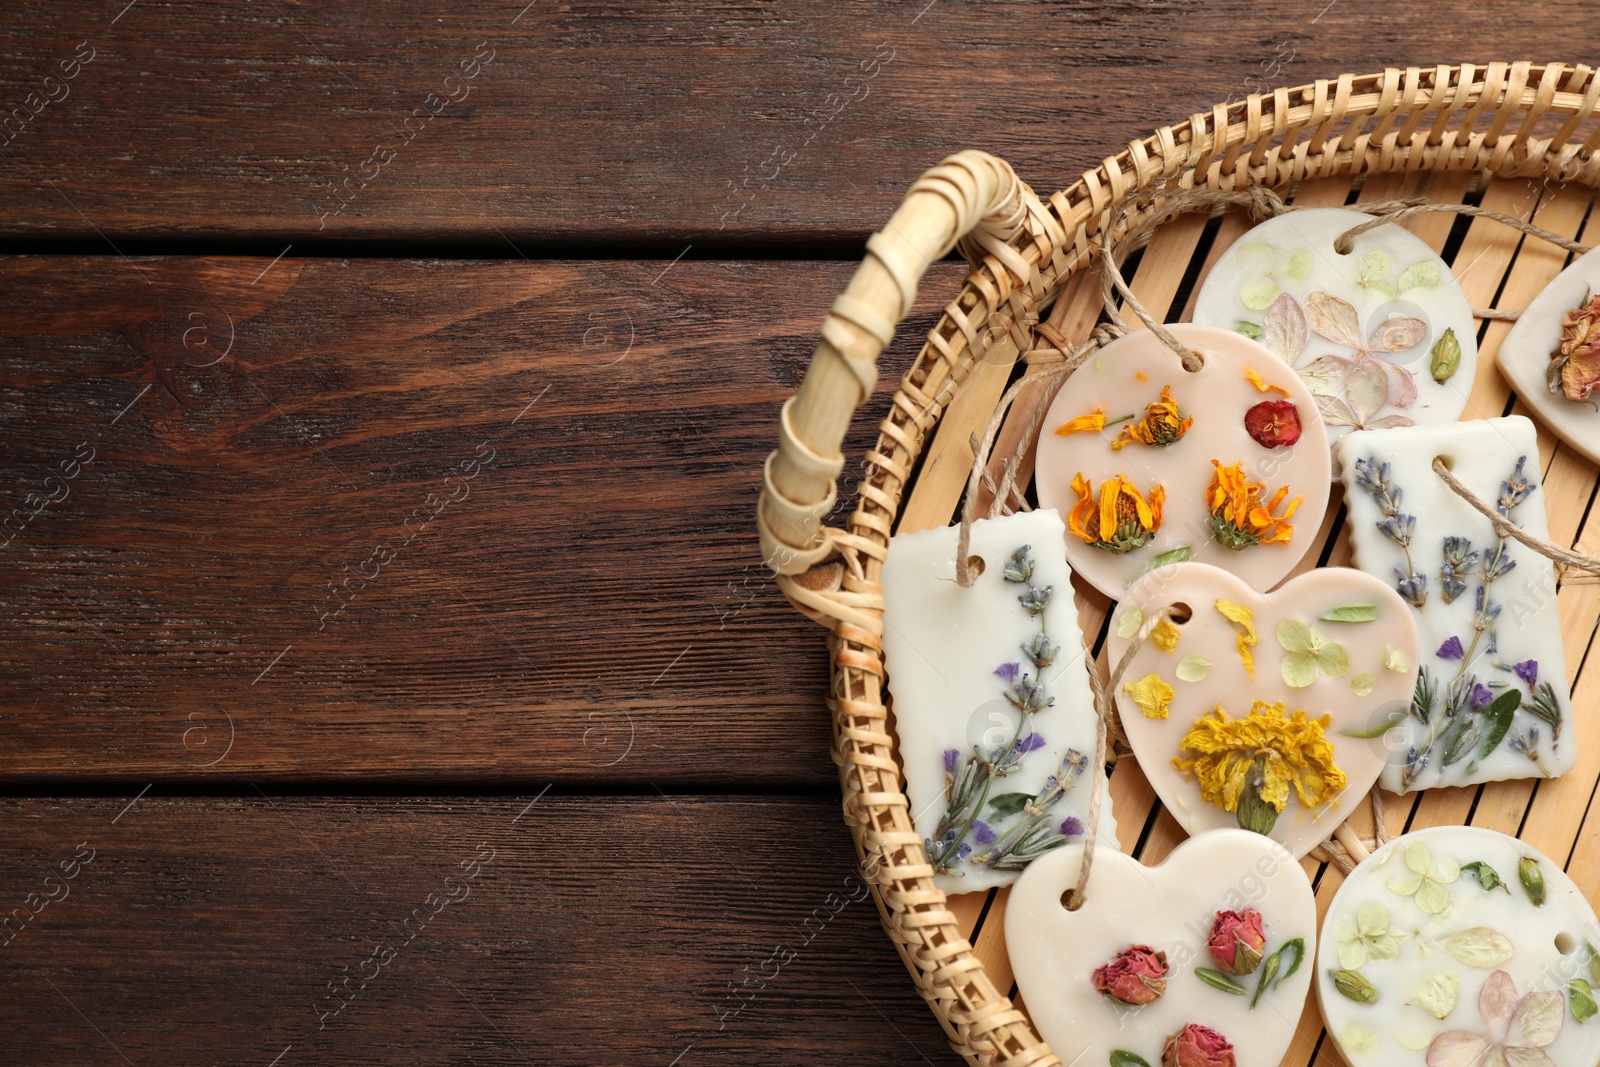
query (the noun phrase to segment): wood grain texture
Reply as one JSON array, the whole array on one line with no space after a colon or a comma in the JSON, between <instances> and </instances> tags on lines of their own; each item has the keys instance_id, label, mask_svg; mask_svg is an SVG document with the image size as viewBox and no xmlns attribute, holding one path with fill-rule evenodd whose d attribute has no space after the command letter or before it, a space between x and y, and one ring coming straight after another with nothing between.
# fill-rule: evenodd
<instances>
[{"instance_id":1,"label":"wood grain texture","mask_svg":"<svg viewBox=\"0 0 1600 1067\"><path fill-rule=\"evenodd\" d=\"M818 240L856 242L882 224L916 175L956 149L979 146L1005 158L1045 196L1135 137L1248 93L1396 66L1491 60L1578 61L1589 9L1577 0L1503 7L1426 2L1381 6L1362 0L1313 5L1235 0L1203 4L922 0L765 5L719 0L619 4L413 1L340 7L295 0L80 5L33 2L9 15L0 73L0 105L16 130L0 153L5 235L84 239L181 236L291 243L324 239L472 241L484 246L601 238L671 242Z\"/></svg>"},{"instance_id":2,"label":"wood grain texture","mask_svg":"<svg viewBox=\"0 0 1600 1067\"><path fill-rule=\"evenodd\" d=\"M233 1063L265 1065L443 1063L517 1065L877 1064L953 1058L878 924L835 804L825 799L545 797L336 799L275 797L134 799L0 800L0 943L0 1045L7 1063Z\"/></svg>"},{"instance_id":3,"label":"wood grain texture","mask_svg":"<svg viewBox=\"0 0 1600 1067\"><path fill-rule=\"evenodd\" d=\"M761 782L763 788L831 786L822 632L790 611L761 569L752 518L761 462L776 441L777 407L798 382L824 311L851 271L838 263L562 263L291 260L165 259L21 257L0 262L0 746L0 775L484 778ZM885 362L877 410L965 269L939 263ZM862 418L846 448L860 456L873 431Z\"/></svg>"}]
</instances>

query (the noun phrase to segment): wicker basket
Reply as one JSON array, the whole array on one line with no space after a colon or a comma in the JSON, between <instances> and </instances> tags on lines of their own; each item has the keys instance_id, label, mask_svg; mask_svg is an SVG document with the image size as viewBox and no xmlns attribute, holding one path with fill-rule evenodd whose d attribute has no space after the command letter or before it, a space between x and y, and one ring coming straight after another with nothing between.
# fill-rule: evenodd
<instances>
[{"instance_id":1,"label":"wicker basket","mask_svg":"<svg viewBox=\"0 0 1600 1067\"><path fill-rule=\"evenodd\" d=\"M925 444L944 461L913 525L948 524L972 464L971 435L985 426L1017 361L1084 339L1098 310L1097 287L1086 284L1100 241L1115 241L1159 206L1159 200L1122 210L1132 197L1185 189L1310 188L1320 179L1342 179L1330 201L1339 204L1357 177L1390 191L1449 173L1459 197L1470 175L1529 178L1592 187L1600 183L1600 78L1587 66L1490 63L1343 76L1222 105L1138 140L1044 203L1000 160L974 150L957 154L918 179L886 228L869 239L867 257L821 327L821 341L798 393L783 406L778 449L768 458L758 514L763 554L795 608L829 628L834 756L841 769L844 811L889 934L957 1051L974 1063L1014 1066L1059 1064L1009 996L1009 964L992 915L981 952L968 941L977 912L937 890L903 790L883 694L881 564L919 458L933 471ZM876 358L912 306L921 275L958 242L973 271L901 381L858 486L859 503L843 531L821 525L835 504L843 437L855 409L873 393ZM1016 441L1045 396L1024 391L1008 414L1000 441ZM1190 223L1175 270L1182 275L1204 219L1189 216L1158 231L1157 239Z\"/></svg>"}]
</instances>

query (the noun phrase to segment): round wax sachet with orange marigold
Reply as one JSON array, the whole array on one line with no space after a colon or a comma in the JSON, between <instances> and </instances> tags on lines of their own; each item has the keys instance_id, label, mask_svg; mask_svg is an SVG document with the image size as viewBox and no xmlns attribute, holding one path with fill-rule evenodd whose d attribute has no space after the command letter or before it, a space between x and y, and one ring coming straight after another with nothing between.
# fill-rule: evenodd
<instances>
[{"instance_id":1,"label":"round wax sachet with orange marigold","mask_svg":"<svg viewBox=\"0 0 1600 1067\"><path fill-rule=\"evenodd\" d=\"M1208 562L1232 571L1256 589L1269 589L1291 571L1311 544L1327 506L1330 466L1326 436L1311 395L1292 370L1261 346L1237 333L1181 323L1168 328L1205 361L1199 371L1186 371L1179 356L1146 330L1114 340L1070 376L1049 408L1037 452L1036 483L1041 506L1058 510L1067 524L1067 554L1073 570L1114 600L1151 568L1187 559Z\"/></svg>"}]
</instances>

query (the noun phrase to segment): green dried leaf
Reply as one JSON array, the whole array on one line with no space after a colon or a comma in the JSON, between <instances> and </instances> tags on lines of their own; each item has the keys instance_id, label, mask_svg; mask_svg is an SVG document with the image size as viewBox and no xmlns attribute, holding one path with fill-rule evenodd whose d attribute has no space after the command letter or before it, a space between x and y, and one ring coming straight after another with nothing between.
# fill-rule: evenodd
<instances>
[{"instance_id":1,"label":"green dried leaf","mask_svg":"<svg viewBox=\"0 0 1600 1067\"><path fill-rule=\"evenodd\" d=\"M1246 284L1241 291L1240 298L1244 305L1252 310L1263 311L1271 305L1281 291L1278 285L1271 277L1263 277Z\"/></svg>"},{"instance_id":2,"label":"green dried leaf","mask_svg":"<svg viewBox=\"0 0 1600 1067\"><path fill-rule=\"evenodd\" d=\"M1353 677L1349 683L1353 694L1359 697L1364 697L1370 694L1376 686L1376 676L1370 672L1363 672Z\"/></svg>"},{"instance_id":3,"label":"green dried leaf","mask_svg":"<svg viewBox=\"0 0 1600 1067\"><path fill-rule=\"evenodd\" d=\"M1412 990L1411 999L1412 1003L1440 1020L1445 1019L1456 1007L1459 997L1459 981L1453 973L1441 972L1424 980Z\"/></svg>"},{"instance_id":4,"label":"green dried leaf","mask_svg":"<svg viewBox=\"0 0 1600 1067\"><path fill-rule=\"evenodd\" d=\"M1259 340L1262 335L1262 327L1247 320L1240 320L1235 324L1234 331L1254 340Z\"/></svg>"},{"instance_id":5,"label":"green dried leaf","mask_svg":"<svg viewBox=\"0 0 1600 1067\"><path fill-rule=\"evenodd\" d=\"M1152 1067L1147 1060L1135 1053L1125 1050L1118 1049L1111 1051L1109 1058L1110 1067Z\"/></svg>"},{"instance_id":6,"label":"green dried leaf","mask_svg":"<svg viewBox=\"0 0 1600 1067\"><path fill-rule=\"evenodd\" d=\"M1033 799L1034 794L1022 792L1013 792L1001 794L990 799L988 803L989 812L996 818L1007 818L1020 813L1027 802Z\"/></svg>"},{"instance_id":7,"label":"green dried leaf","mask_svg":"<svg viewBox=\"0 0 1600 1067\"><path fill-rule=\"evenodd\" d=\"M1313 259L1310 253L1302 250L1291 254L1285 266L1284 271L1285 276L1294 281L1302 281L1308 276L1313 265Z\"/></svg>"},{"instance_id":8,"label":"green dried leaf","mask_svg":"<svg viewBox=\"0 0 1600 1067\"><path fill-rule=\"evenodd\" d=\"M1474 861L1463 865L1460 870L1473 874L1477 879L1481 887L1487 892L1500 887L1509 895L1509 889L1493 867L1485 861Z\"/></svg>"},{"instance_id":9,"label":"green dried leaf","mask_svg":"<svg viewBox=\"0 0 1600 1067\"><path fill-rule=\"evenodd\" d=\"M1489 705L1484 714L1486 729L1484 740L1478 754L1479 758L1487 757L1503 740L1510 730L1515 713L1521 702L1520 690L1510 689L1501 694Z\"/></svg>"},{"instance_id":10,"label":"green dried leaf","mask_svg":"<svg viewBox=\"0 0 1600 1067\"><path fill-rule=\"evenodd\" d=\"M1141 574L1169 565L1186 561L1192 556L1193 552L1189 546L1178 546L1154 557L1141 568Z\"/></svg>"},{"instance_id":11,"label":"green dried leaf","mask_svg":"<svg viewBox=\"0 0 1600 1067\"><path fill-rule=\"evenodd\" d=\"M1499 966L1511 958L1515 949L1509 937L1494 929L1480 926L1459 931L1440 938L1439 943L1454 959L1469 966L1482 969L1491 969Z\"/></svg>"},{"instance_id":12,"label":"green dried leaf","mask_svg":"<svg viewBox=\"0 0 1600 1067\"><path fill-rule=\"evenodd\" d=\"M1364 730L1350 730L1340 731L1340 735L1357 739L1373 739L1383 736L1404 720L1406 713L1400 709L1375 725Z\"/></svg>"},{"instance_id":13,"label":"green dried leaf","mask_svg":"<svg viewBox=\"0 0 1600 1067\"><path fill-rule=\"evenodd\" d=\"M1259 980L1249 1005L1252 1011L1272 983L1282 966L1281 949L1268 956L1263 962Z\"/></svg>"},{"instance_id":14,"label":"green dried leaf","mask_svg":"<svg viewBox=\"0 0 1600 1067\"><path fill-rule=\"evenodd\" d=\"M1600 954L1592 944L1585 942L1588 955L1588 967L1592 981L1600 986Z\"/></svg>"},{"instance_id":15,"label":"green dried leaf","mask_svg":"<svg viewBox=\"0 0 1600 1067\"><path fill-rule=\"evenodd\" d=\"M1318 617L1320 621L1339 623L1361 623L1373 621L1378 617L1378 607L1374 604L1352 604L1334 608Z\"/></svg>"},{"instance_id":16,"label":"green dried leaf","mask_svg":"<svg viewBox=\"0 0 1600 1067\"><path fill-rule=\"evenodd\" d=\"M1430 373L1435 381L1442 384L1448 381L1459 369L1461 361L1461 348L1452 328L1447 328L1432 348L1430 354Z\"/></svg>"},{"instance_id":17,"label":"green dried leaf","mask_svg":"<svg viewBox=\"0 0 1600 1067\"><path fill-rule=\"evenodd\" d=\"M1141 610L1137 607L1133 606L1123 613L1118 620L1117 634L1120 638L1127 639L1131 638L1138 632L1144 621Z\"/></svg>"},{"instance_id":18,"label":"green dried leaf","mask_svg":"<svg viewBox=\"0 0 1600 1067\"><path fill-rule=\"evenodd\" d=\"M1245 987L1223 972L1214 969L1201 967L1196 969L1196 976L1202 981L1214 988L1233 994L1243 996L1247 991Z\"/></svg>"},{"instance_id":19,"label":"green dried leaf","mask_svg":"<svg viewBox=\"0 0 1600 1067\"><path fill-rule=\"evenodd\" d=\"M1303 938L1296 938L1287 942L1277 950L1276 955L1283 957L1288 961L1283 964L1282 972L1277 978L1274 988L1281 985L1293 975L1300 967L1305 955L1305 943Z\"/></svg>"},{"instance_id":20,"label":"green dried leaf","mask_svg":"<svg viewBox=\"0 0 1600 1067\"><path fill-rule=\"evenodd\" d=\"M1381 251L1372 251L1361 255L1359 262L1359 275L1362 283L1369 284L1387 277L1391 269L1391 262L1389 256Z\"/></svg>"},{"instance_id":21,"label":"green dried leaf","mask_svg":"<svg viewBox=\"0 0 1600 1067\"><path fill-rule=\"evenodd\" d=\"M1203 657L1197 654L1191 654L1182 658L1177 665L1175 672L1179 679L1186 682L1198 682L1204 679L1210 671L1211 663Z\"/></svg>"},{"instance_id":22,"label":"green dried leaf","mask_svg":"<svg viewBox=\"0 0 1600 1067\"><path fill-rule=\"evenodd\" d=\"M1598 1010L1589 981L1576 977L1568 985L1568 999L1574 1019L1581 1025L1595 1015Z\"/></svg>"},{"instance_id":23,"label":"green dried leaf","mask_svg":"<svg viewBox=\"0 0 1600 1067\"><path fill-rule=\"evenodd\" d=\"M1438 287L1441 277L1439 264L1432 260L1424 260L1412 265L1403 271L1397 281L1397 287L1402 293L1411 289L1434 289Z\"/></svg>"}]
</instances>

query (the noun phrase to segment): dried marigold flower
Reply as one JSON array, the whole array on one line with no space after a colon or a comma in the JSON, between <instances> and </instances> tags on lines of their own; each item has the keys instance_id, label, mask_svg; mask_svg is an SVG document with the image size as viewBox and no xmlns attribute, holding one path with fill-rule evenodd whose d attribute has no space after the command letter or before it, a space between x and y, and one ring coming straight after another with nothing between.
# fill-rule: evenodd
<instances>
[{"instance_id":1,"label":"dried marigold flower","mask_svg":"<svg viewBox=\"0 0 1600 1067\"><path fill-rule=\"evenodd\" d=\"M1104 429L1106 421L1105 415L1103 411L1098 410L1091 413L1074 417L1054 430L1056 436L1067 436L1082 432L1097 432Z\"/></svg>"},{"instance_id":2,"label":"dried marigold flower","mask_svg":"<svg viewBox=\"0 0 1600 1067\"><path fill-rule=\"evenodd\" d=\"M1203 801L1251 822L1266 808L1281 814L1288 801L1291 788L1308 811L1331 801L1346 786L1346 773L1334 763L1334 750L1325 733L1330 717L1309 718L1304 710L1288 714L1283 703L1253 702L1252 710L1241 719L1230 718L1221 706L1197 720L1178 745L1188 758L1173 758L1173 765L1198 783Z\"/></svg>"},{"instance_id":3,"label":"dried marigold flower","mask_svg":"<svg viewBox=\"0 0 1600 1067\"><path fill-rule=\"evenodd\" d=\"M1193 419L1184 415L1171 395L1170 386L1164 386L1159 399L1148 405L1144 416L1123 428L1120 434L1111 444L1113 451L1119 451L1128 444L1136 442L1157 447L1165 447L1179 440L1193 424Z\"/></svg>"},{"instance_id":4,"label":"dried marigold flower","mask_svg":"<svg viewBox=\"0 0 1600 1067\"><path fill-rule=\"evenodd\" d=\"M1121 554L1144 545L1160 527L1165 493L1164 487L1157 485L1150 492L1147 500L1132 483L1120 475L1115 475L1102 482L1097 495L1091 482L1080 473L1074 477L1072 488L1080 497L1068 515L1068 527L1073 534L1087 543L1114 553Z\"/></svg>"},{"instance_id":5,"label":"dried marigold flower","mask_svg":"<svg viewBox=\"0 0 1600 1067\"><path fill-rule=\"evenodd\" d=\"M1240 462L1224 468L1217 459L1211 459L1216 472L1206 494L1213 535L1218 543L1235 551L1265 543L1288 543L1294 530L1289 522L1304 497L1295 497L1281 514L1274 514L1287 497L1289 490L1283 486L1268 500L1263 499L1266 485L1248 480Z\"/></svg>"}]
</instances>

